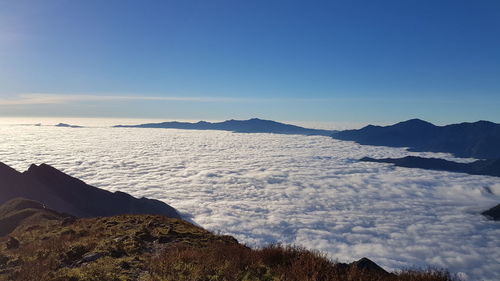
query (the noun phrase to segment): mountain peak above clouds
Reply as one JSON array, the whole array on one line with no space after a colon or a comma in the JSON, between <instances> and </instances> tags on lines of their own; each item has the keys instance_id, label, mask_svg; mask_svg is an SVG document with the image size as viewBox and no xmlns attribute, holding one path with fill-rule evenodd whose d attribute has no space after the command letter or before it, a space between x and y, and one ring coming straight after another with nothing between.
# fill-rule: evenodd
<instances>
[{"instance_id":1,"label":"mountain peak above clouds","mask_svg":"<svg viewBox=\"0 0 500 281\"><path fill-rule=\"evenodd\" d=\"M40 202L57 211L66 213L81 217L106 216L134 213L143 214L158 214L170 217L180 218L176 210L170 206L160 201L144 198L139 199L122 192L111 192L89 185L84 182L65 173L47 164L42 164L38 165L32 164L25 172L21 173L0 162L0 203L18 197L22 197Z\"/></svg>"},{"instance_id":2,"label":"mountain peak above clouds","mask_svg":"<svg viewBox=\"0 0 500 281\"><path fill-rule=\"evenodd\" d=\"M357 130L350 130L340 131L332 134L332 138L343 140L354 141L360 144L395 147L406 147L413 151L442 152L451 153L458 157L465 157L485 159L493 159L500 158L500 124L487 121L479 121L471 123L466 123L452 124L444 126L437 126L423 120L417 119L413 119L387 126L378 126L370 125Z\"/></svg>"},{"instance_id":3,"label":"mountain peak above clouds","mask_svg":"<svg viewBox=\"0 0 500 281\"><path fill-rule=\"evenodd\" d=\"M307 135L319 135L328 136L335 132L334 130L311 129L289 124L282 123L270 120L266 120L257 118L253 118L246 120L238 120L232 119L221 122L214 122L200 121L195 123L174 121L168 122L133 125L117 125L113 127L140 128L155 128L174 129L197 130L214 130L229 131L237 133L265 133L284 134Z\"/></svg>"}]
</instances>

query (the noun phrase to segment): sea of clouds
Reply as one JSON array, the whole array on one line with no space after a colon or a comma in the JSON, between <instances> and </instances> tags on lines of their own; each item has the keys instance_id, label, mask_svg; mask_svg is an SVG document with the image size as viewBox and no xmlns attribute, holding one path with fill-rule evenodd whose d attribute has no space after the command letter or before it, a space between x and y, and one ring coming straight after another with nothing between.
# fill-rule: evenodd
<instances>
[{"instance_id":1,"label":"sea of clouds","mask_svg":"<svg viewBox=\"0 0 500 281\"><path fill-rule=\"evenodd\" d=\"M120 190L136 196L144 196L162 200L178 209L185 217L208 229L235 236L239 241L255 247L276 242L296 244L323 251L339 261L351 261L366 256L387 269L391 270L432 265L446 268L469 280L500 280L500 223L488 220L478 213L500 203L500 178L394 167L389 164L358 162L361 157L401 157L407 155L434 156L452 160L471 161L471 159L456 159L447 154L427 153L410 153L402 149L359 145L320 136L277 135L273 134L241 134L217 131L191 131L167 129L120 128L61 128L49 126L22 126L0 125L0 160L22 172L32 163L47 163L94 186L113 191Z\"/></svg>"}]
</instances>

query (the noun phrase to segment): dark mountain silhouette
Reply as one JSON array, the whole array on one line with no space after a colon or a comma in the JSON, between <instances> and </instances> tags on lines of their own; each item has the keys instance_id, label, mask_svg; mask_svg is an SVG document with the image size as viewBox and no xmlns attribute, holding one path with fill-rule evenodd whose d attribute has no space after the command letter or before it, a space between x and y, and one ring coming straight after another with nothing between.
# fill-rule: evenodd
<instances>
[{"instance_id":1,"label":"dark mountain silhouette","mask_svg":"<svg viewBox=\"0 0 500 281\"><path fill-rule=\"evenodd\" d=\"M27 171L21 173L0 162L0 204L14 198L21 197L41 202L49 208L65 213L80 217L110 216L121 214L157 214L175 218L179 218L179 215L174 208L160 201L144 198L136 198L126 193L120 192L111 192L88 185L82 181L66 174L46 164L36 165L31 165Z\"/></svg>"},{"instance_id":2,"label":"dark mountain silhouette","mask_svg":"<svg viewBox=\"0 0 500 281\"><path fill-rule=\"evenodd\" d=\"M349 266L362 271L371 272L376 273L383 276L386 275L390 275L388 272L371 260L365 257L364 257L359 260L351 263L350 262Z\"/></svg>"},{"instance_id":3,"label":"dark mountain silhouette","mask_svg":"<svg viewBox=\"0 0 500 281\"><path fill-rule=\"evenodd\" d=\"M493 219L493 220L500 221L500 204L497 205L488 210L483 212L482 214Z\"/></svg>"},{"instance_id":4,"label":"dark mountain silhouette","mask_svg":"<svg viewBox=\"0 0 500 281\"><path fill-rule=\"evenodd\" d=\"M58 123L58 124L54 126L59 127L74 128L83 128L82 126L76 125L72 125L64 123Z\"/></svg>"},{"instance_id":5,"label":"dark mountain silhouette","mask_svg":"<svg viewBox=\"0 0 500 281\"><path fill-rule=\"evenodd\" d=\"M488 121L480 121L472 123L464 123L441 126L436 126L428 122L417 119L413 119L388 126L378 126L370 125L358 130L347 130L333 133L332 137L336 139L352 141L365 145L372 145L396 147L407 147L412 151L446 152L451 153L458 157L470 157L482 159L495 159L500 158L500 124L493 123Z\"/></svg>"},{"instance_id":6,"label":"dark mountain silhouette","mask_svg":"<svg viewBox=\"0 0 500 281\"><path fill-rule=\"evenodd\" d=\"M397 166L409 168L416 168L432 170L438 170L465 173L477 175L487 175L500 177L500 159L490 160L479 160L469 163L459 163L436 158L427 158L411 156L400 158L389 158L377 159L365 157L359 161L386 163L391 163Z\"/></svg>"},{"instance_id":7,"label":"dark mountain silhouette","mask_svg":"<svg viewBox=\"0 0 500 281\"><path fill-rule=\"evenodd\" d=\"M241 133L264 133L287 134L312 135L322 135L329 136L335 131L315 129L310 129L288 124L281 123L269 120L264 120L256 118L246 120L225 120L227 121L213 123L204 121L200 121L196 123L180 122L175 121L173 122L153 123L137 125L117 125L113 127L145 128L167 128L193 130L220 130Z\"/></svg>"}]
</instances>

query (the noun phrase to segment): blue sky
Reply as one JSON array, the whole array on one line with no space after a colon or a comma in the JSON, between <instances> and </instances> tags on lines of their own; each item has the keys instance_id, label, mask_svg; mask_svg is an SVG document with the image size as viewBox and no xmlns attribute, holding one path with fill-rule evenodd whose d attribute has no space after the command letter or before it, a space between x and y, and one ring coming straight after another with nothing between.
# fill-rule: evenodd
<instances>
[{"instance_id":1,"label":"blue sky","mask_svg":"<svg viewBox=\"0 0 500 281\"><path fill-rule=\"evenodd\" d=\"M459 1L431 0L399 1L234 1L179 0L173 1L82 0L8 1L0 0L0 116L15 116L131 117L181 119L217 119L257 117L280 120L311 121L393 122L418 117L437 123L446 123L484 119L500 122L500 0Z\"/></svg>"}]
</instances>

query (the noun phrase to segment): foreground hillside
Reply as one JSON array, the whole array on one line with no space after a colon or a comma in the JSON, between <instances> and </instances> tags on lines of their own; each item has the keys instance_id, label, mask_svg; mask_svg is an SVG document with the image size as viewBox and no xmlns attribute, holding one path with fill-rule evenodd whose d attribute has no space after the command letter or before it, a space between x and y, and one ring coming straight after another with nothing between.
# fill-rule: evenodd
<instances>
[{"instance_id":1,"label":"foreground hillside","mask_svg":"<svg viewBox=\"0 0 500 281\"><path fill-rule=\"evenodd\" d=\"M388 273L374 263L365 258L351 264L335 263L318 253L295 247L271 246L261 249L251 249L240 244L233 237L214 234L183 220L156 215L124 215L109 217L79 219L47 209L40 203L24 199L16 199L0 206L0 223L12 230L0 238L0 280L74 280L101 280L268 280L381 280L444 281L453 279L446 273L437 271L409 271L394 273Z\"/></svg>"}]
</instances>

